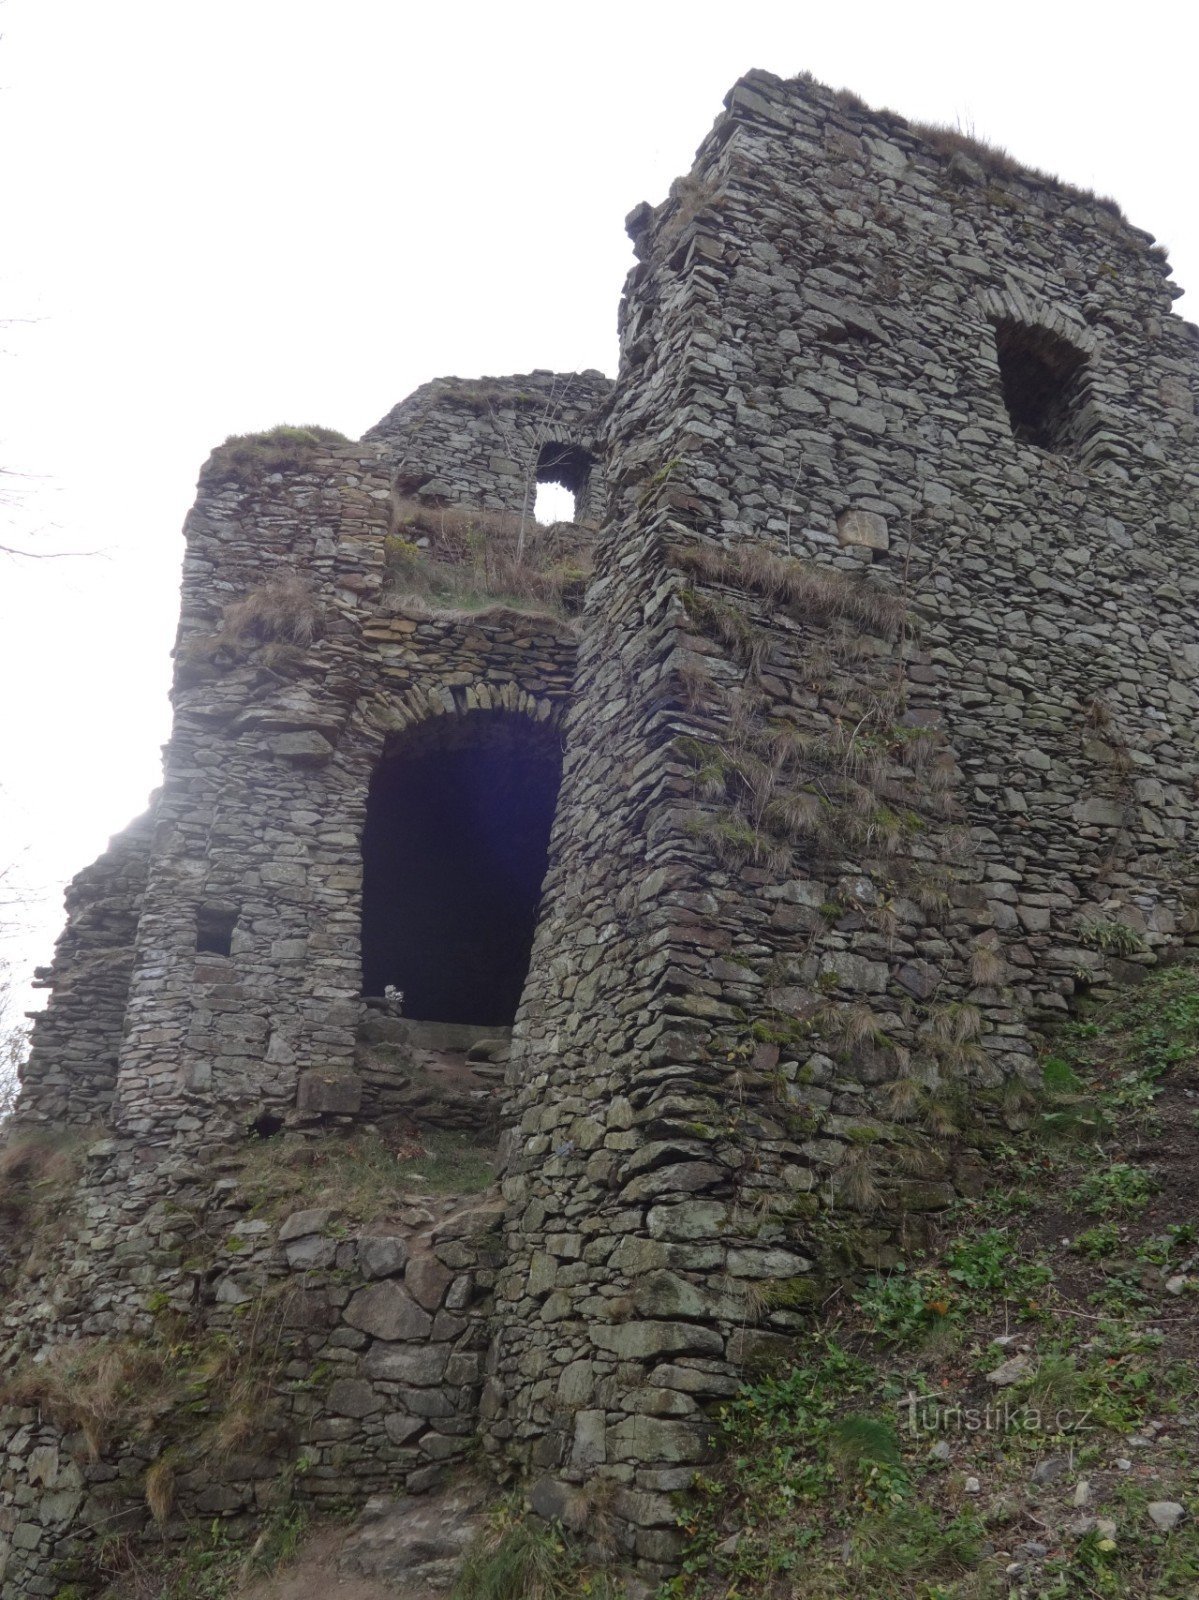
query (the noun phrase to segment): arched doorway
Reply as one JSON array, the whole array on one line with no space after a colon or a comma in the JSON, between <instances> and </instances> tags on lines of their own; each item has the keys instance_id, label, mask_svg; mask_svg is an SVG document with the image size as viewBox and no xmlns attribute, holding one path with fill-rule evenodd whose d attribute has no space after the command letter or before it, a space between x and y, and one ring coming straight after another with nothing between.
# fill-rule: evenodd
<instances>
[{"instance_id":1,"label":"arched doorway","mask_svg":"<svg viewBox=\"0 0 1199 1600\"><path fill-rule=\"evenodd\" d=\"M513 1022L527 970L561 772L562 742L555 727L510 711L480 711L434 718L394 740L385 751L370 786L362 845L363 863L362 961L364 995L381 996L389 984L403 992L403 1015L424 1020L506 1026Z\"/></svg>"}]
</instances>

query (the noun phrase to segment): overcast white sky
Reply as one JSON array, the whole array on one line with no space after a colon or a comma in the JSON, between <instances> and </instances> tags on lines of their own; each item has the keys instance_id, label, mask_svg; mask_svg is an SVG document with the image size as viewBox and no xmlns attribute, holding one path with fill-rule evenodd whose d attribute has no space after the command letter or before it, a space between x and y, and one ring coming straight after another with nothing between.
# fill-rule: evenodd
<instances>
[{"instance_id":1,"label":"overcast white sky","mask_svg":"<svg viewBox=\"0 0 1199 1600\"><path fill-rule=\"evenodd\" d=\"M0 852L39 893L16 957L27 966L49 958L65 881L141 808L158 777L185 516L200 461L228 433L315 420L356 436L415 386L437 375L615 366L615 308L630 255L621 220L640 199L659 200L690 159L736 76L754 65L788 76L804 69L914 118L958 123L1028 162L1117 197L1132 220L1169 245L1179 282L1199 280L1194 118L1195 6L1079 4L769 3L764 0L607 0L607 4L269 0L3 0L0 7L0 146L4 151L0 329L0 465L13 475L0 543L98 554L35 562L0 560Z\"/></svg>"}]
</instances>

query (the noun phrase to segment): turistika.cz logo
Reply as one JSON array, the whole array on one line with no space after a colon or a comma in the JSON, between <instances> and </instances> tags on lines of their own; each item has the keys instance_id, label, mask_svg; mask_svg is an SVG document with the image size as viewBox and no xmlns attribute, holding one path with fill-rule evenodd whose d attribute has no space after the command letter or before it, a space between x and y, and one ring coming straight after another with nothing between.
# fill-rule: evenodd
<instances>
[{"instance_id":1,"label":"turistika.cz logo","mask_svg":"<svg viewBox=\"0 0 1199 1600\"><path fill-rule=\"evenodd\" d=\"M1002 1401L980 1407L948 1402L935 1397L909 1394L899 1399L897 1404L901 1419L910 1434L943 1433L1077 1433L1089 1427L1091 1412L1062 1408L1055 1411L1043 1411L1035 1406Z\"/></svg>"}]
</instances>

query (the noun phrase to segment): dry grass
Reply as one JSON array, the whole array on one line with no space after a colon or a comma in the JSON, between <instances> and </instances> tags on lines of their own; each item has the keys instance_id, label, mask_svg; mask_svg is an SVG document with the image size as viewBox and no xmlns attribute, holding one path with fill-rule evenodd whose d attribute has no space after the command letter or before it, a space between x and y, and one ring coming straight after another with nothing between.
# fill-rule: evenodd
<instances>
[{"instance_id":1,"label":"dry grass","mask_svg":"<svg viewBox=\"0 0 1199 1600\"><path fill-rule=\"evenodd\" d=\"M259 486L268 477L276 474L310 469L323 450L350 442L343 433L316 425L298 426L281 425L261 433L229 436L211 455L200 472L201 485L212 485L230 479L245 487Z\"/></svg>"},{"instance_id":2,"label":"dry grass","mask_svg":"<svg viewBox=\"0 0 1199 1600\"><path fill-rule=\"evenodd\" d=\"M0 1220L9 1224L18 1223L36 1209L48 1205L49 1199L62 1195L74 1182L78 1173L78 1158L84 1142L80 1137L35 1132L15 1138L0 1151Z\"/></svg>"},{"instance_id":3,"label":"dry grass","mask_svg":"<svg viewBox=\"0 0 1199 1600\"><path fill-rule=\"evenodd\" d=\"M876 1156L870 1145L852 1144L846 1148L845 1153L830 1182L835 1202L859 1212L875 1211L881 1201L882 1193Z\"/></svg>"},{"instance_id":4,"label":"dry grass","mask_svg":"<svg viewBox=\"0 0 1199 1600\"><path fill-rule=\"evenodd\" d=\"M437 609L473 609L502 602L561 616L577 614L592 570L591 552L573 524L540 525L531 517L461 506L431 507L412 500L397 500L393 507L393 533L385 546L391 591L422 600Z\"/></svg>"},{"instance_id":5,"label":"dry grass","mask_svg":"<svg viewBox=\"0 0 1199 1600\"><path fill-rule=\"evenodd\" d=\"M0 1404L33 1407L65 1432L81 1432L93 1460L148 1439L165 1446L147 1472L143 1493L156 1520L162 1523L173 1505L175 1462L182 1450L194 1461L222 1460L252 1442L261 1454L285 1431L274 1392L289 1351L287 1332L289 1309L298 1291L289 1286L261 1293L244 1308L235 1332L214 1331L171 1312L158 1317L152 1330L141 1337L77 1339L58 1344L18 1367L0 1386Z\"/></svg>"},{"instance_id":6,"label":"dry grass","mask_svg":"<svg viewBox=\"0 0 1199 1600\"><path fill-rule=\"evenodd\" d=\"M847 1053L866 1047L884 1050L892 1048L893 1042L870 1006L862 1002L841 1003L825 1002L818 1007L813 1017L813 1024L822 1037L834 1047Z\"/></svg>"},{"instance_id":7,"label":"dry grass","mask_svg":"<svg viewBox=\"0 0 1199 1600\"><path fill-rule=\"evenodd\" d=\"M738 688L730 689L692 652L678 673L679 695L691 711L705 713L705 737L680 743L694 769L697 799L729 808L694 830L708 836L719 859L785 870L797 848L887 860L907 850L921 830L955 815L958 767L942 731L905 726L906 684L901 653L889 647L911 627L904 598L822 566L775 555L759 546L722 547L696 543L669 551L677 566L700 583L682 589L681 600L696 628L744 669ZM791 608L806 624L800 639L761 627L741 604L698 586L717 583L758 595L777 610ZM815 705L776 704L772 677L797 675L820 698ZM879 931L894 936L896 921L883 916Z\"/></svg>"},{"instance_id":8,"label":"dry grass","mask_svg":"<svg viewBox=\"0 0 1199 1600\"><path fill-rule=\"evenodd\" d=\"M930 124L914 122L910 126L923 142L942 155L951 157L960 153L974 161L993 177L1025 177L1047 179L1049 175L1034 169L1024 167L1001 146L989 144L961 128L945 124Z\"/></svg>"},{"instance_id":9,"label":"dry grass","mask_svg":"<svg viewBox=\"0 0 1199 1600\"><path fill-rule=\"evenodd\" d=\"M1045 171L1022 164L1004 148L987 142L968 129L953 125L912 121L889 108L871 106L860 96L846 87L828 91L843 110L876 122L890 123L915 135L940 155L948 157L961 153L974 161L987 173L996 178L1014 178L1049 184L1090 203L1123 221L1124 214L1116 201L1106 196L1099 196L1092 189L1071 184Z\"/></svg>"},{"instance_id":10,"label":"dry grass","mask_svg":"<svg viewBox=\"0 0 1199 1600\"><path fill-rule=\"evenodd\" d=\"M962 1046L978 1039L982 1032L982 1016L977 1006L963 1002L954 1002L929 1008L921 1030L922 1035L933 1048L948 1046Z\"/></svg>"},{"instance_id":11,"label":"dry grass","mask_svg":"<svg viewBox=\"0 0 1199 1600\"><path fill-rule=\"evenodd\" d=\"M969 960L969 975L972 984L981 987L992 988L1001 986L1007 977L1007 965L1000 950L994 945L980 942L974 947Z\"/></svg>"},{"instance_id":12,"label":"dry grass","mask_svg":"<svg viewBox=\"0 0 1199 1600\"><path fill-rule=\"evenodd\" d=\"M953 880L948 871L923 868L911 874L905 886L906 891L923 915L932 922L938 923L944 920L952 908L950 886Z\"/></svg>"},{"instance_id":13,"label":"dry grass","mask_svg":"<svg viewBox=\"0 0 1199 1600\"><path fill-rule=\"evenodd\" d=\"M478 1194L494 1183L494 1149L473 1143L467 1135L447 1132L422 1134L420 1142L354 1131L350 1136L331 1135L319 1140L293 1134L246 1145L236 1161L240 1185L255 1214L280 1219L301 1206L333 1205L346 1216L364 1222L390 1214L422 1192Z\"/></svg>"},{"instance_id":14,"label":"dry grass","mask_svg":"<svg viewBox=\"0 0 1199 1600\"><path fill-rule=\"evenodd\" d=\"M912 1120L919 1112L926 1093L926 1086L914 1077L904 1076L894 1080L885 1087L882 1098L887 1114L898 1121Z\"/></svg>"},{"instance_id":15,"label":"dry grass","mask_svg":"<svg viewBox=\"0 0 1199 1600\"><path fill-rule=\"evenodd\" d=\"M714 176L710 175L702 177L692 173L675 180L671 187L669 198L670 209L665 216L656 244L661 248L670 247L682 234L688 225L705 211L717 212L727 203Z\"/></svg>"},{"instance_id":16,"label":"dry grass","mask_svg":"<svg viewBox=\"0 0 1199 1600\"><path fill-rule=\"evenodd\" d=\"M732 656L742 664L751 683L758 683L763 669L770 661L773 646L768 634L755 626L741 609L727 602L688 590L683 594L684 603L702 631L727 649Z\"/></svg>"},{"instance_id":17,"label":"dry grass","mask_svg":"<svg viewBox=\"0 0 1199 1600\"><path fill-rule=\"evenodd\" d=\"M113 1433L141 1435L171 1402L162 1387L166 1366L166 1352L132 1340L75 1340L52 1347L42 1360L26 1364L0 1387L0 1403L36 1407L63 1430L82 1432L93 1459L98 1459Z\"/></svg>"},{"instance_id":18,"label":"dry grass","mask_svg":"<svg viewBox=\"0 0 1199 1600\"><path fill-rule=\"evenodd\" d=\"M750 590L803 618L824 622L847 618L885 638L895 638L911 627L910 611L902 596L882 589L862 579L848 577L835 569L779 555L762 545L746 544L730 547L699 542L670 548L668 555L679 568L704 581Z\"/></svg>"},{"instance_id":19,"label":"dry grass","mask_svg":"<svg viewBox=\"0 0 1199 1600\"><path fill-rule=\"evenodd\" d=\"M299 575L292 572L280 572L255 587L244 597L226 608L219 641L236 649L255 644L277 644L307 648L320 636L321 620L311 591Z\"/></svg>"},{"instance_id":20,"label":"dry grass","mask_svg":"<svg viewBox=\"0 0 1199 1600\"><path fill-rule=\"evenodd\" d=\"M176 1504L177 1482L174 1465L169 1455L164 1454L156 1459L147 1470L144 1482L144 1493L147 1505L156 1524L161 1527L167 1522Z\"/></svg>"}]
</instances>

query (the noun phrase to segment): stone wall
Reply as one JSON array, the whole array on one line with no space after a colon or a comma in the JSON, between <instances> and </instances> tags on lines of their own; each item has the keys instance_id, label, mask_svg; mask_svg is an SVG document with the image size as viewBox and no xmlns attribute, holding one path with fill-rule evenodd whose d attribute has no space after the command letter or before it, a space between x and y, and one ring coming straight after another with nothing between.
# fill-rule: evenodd
<instances>
[{"instance_id":1,"label":"stone wall","mask_svg":"<svg viewBox=\"0 0 1199 1600\"><path fill-rule=\"evenodd\" d=\"M318 1510L363 1503L372 1495L427 1491L472 1454L501 1208L494 1194L458 1199L412 1193L385 1221L355 1229L332 1207L300 1209L275 1222L250 1207L244 1168L178 1160L146 1171L129 1145L111 1141L90 1150L91 1181L72 1236L80 1249L63 1262L43 1264L20 1302L5 1307L4 1331L19 1349L57 1348L57 1358L94 1349L139 1365L135 1389L99 1431L85 1432L91 1388L82 1368L60 1398L0 1406L0 1582L6 1595L57 1595L68 1580L92 1587L100 1546L152 1533L145 1475L155 1462L170 1463L168 1506L153 1537L171 1542L185 1538L194 1519L221 1520L230 1534L289 1499ZM165 1399L153 1430L134 1421L157 1383ZM184 1407L173 1390L192 1350L196 1382ZM198 1379L229 1354L233 1362L217 1393ZM161 1354L169 1344L179 1371L160 1370ZM222 1443L205 1435L206 1422L223 1427Z\"/></svg>"},{"instance_id":2,"label":"stone wall","mask_svg":"<svg viewBox=\"0 0 1199 1600\"><path fill-rule=\"evenodd\" d=\"M598 435L602 413L611 393L611 381L595 370L564 375L542 370L504 379L439 379L413 392L363 437L391 449L397 494L435 501L464 502L530 517L538 482L559 482L576 495L575 517L580 523L601 519L606 496Z\"/></svg>"},{"instance_id":3,"label":"stone wall","mask_svg":"<svg viewBox=\"0 0 1199 1600\"><path fill-rule=\"evenodd\" d=\"M38 1014L31 1053L21 1070L20 1120L24 1123L82 1124L103 1120L111 1106L154 820L153 802L150 809L113 840L104 856L76 876L65 893L66 925L57 943L52 969L38 969L38 984L53 991L46 1009Z\"/></svg>"},{"instance_id":4,"label":"stone wall","mask_svg":"<svg viewBox=\"0 0 1199 1600\"><path fill-rule=\"evenodd\" d=\"M559 859L514 1048L512 1084L521 1135L508 1170L509 1254L498 1292L510 1308L483 1403L490 1437L561 1507L589 1476L614 1477L637 1555L668 1562L674 1537L662 1491L681 1483L704 1447L695 1401L720 1392L748 1348L796 1326L830 1256L820 1215L842 1214L864 1262L920 1239L920 1217L980 1180L946 1131L1015 1112L1036 1075L1028 1024L1109 975L1131 976L1190 927L1194 781L1195 330L1171 316L1165 260L1110 205L919 131L810 84L744 79L670 201L629 218L639 257L622 306L622 371L608 421L609 518L583 644L559 819ZM1063 362L1062 426L1033 443L1000 355L1030 357L1034 387Z\"/></svg>"},{"instance_id":5,"label":"stone wall","mask_svg":"<svg viewBox=\"0 0 1199 1600\"><path fill-rule=\"evenodd\" d=\"M130 1129L170 1133L214 1104L245 1118L287 1110L305 1069L350 1072L359 1013L360 838L371 776L386 749L428 718L514 715L553 725L566 702L573 670L574 636L562 622L501 607L450 616L393 603L387 588L385 545L391 490L387 472L359 447L349 447L275 483L205 489L189 523L190 589L186 582L175 698L177 722L166 760L159 840L151 868L121 1076L121 1113ZM301 644L229 641L228 607L259 597L269 609L272 584L289 583L302 572L301 604L311 607L315 637ZM236 921L229 955L196 954L196 924L202 907L226 909Z\"/></svg>"},{"instance_id":6,"label":"stone wall","mask_svg":"<svg viewBox=\"0 0 1199 1600\"><path fill-rule=\"evenodd\" d=\"M205 468L189 534L171 740L140 915L117 1083L117 1123L143 1162L130 1214L178 1186L189 1141L239 1140L264 1116L313 1131L385 1104L397 1080L376 1057L360 992L361 836L372 772L441 719L526 718L562 737L563 775L530 970L512 1032L504 1155L504 1236L479 1416L495 1472L527 1482L535 1509L576 1519L592 1479L608 1479L624 1552L664 1573L678 1552L672 1502L706 1451L705 1406L734 1389L748 1357L784 1345L845 1263L888 1263L921 1238L924 1217L979 1183L978 1133L1021 1115L1036 1084L1035 1025L1110 976L1131 977L1190 933L1196 889L1195 330L1173 316L1165 257L1109 203L1022 170L962 137L920 129L814 84L753 73L734 88L690 175L628 220L637 256L621 309L622 373L443 381L416 392L356 446L319 439L224 446ZM446 528L472 559L491 540L524 551L533 485L557 473L579 491L581 519L603 521L581 620L420 588ZM321 1330L320 1360L341 1349L353 1411L321 1443L362 1461L362 1482L409 1444L386 1425L408 1405L367 1348ZM72 1306L13 1313L25 1346L93 1330L98 1295L140 1316L145 1286L114 1240L80 1256ZM94 1093L53 1041L49 1014L33 1074L77 1117ZM454 1458L474 1394L456 1375L439 1424L411 1439ZM115 1236L113 1192L94 1179L80 1201ZM473 1357L481 1327L439 1335L434 1342ZM342 1249L322 1233L287 1240L323 1255Z\"/></svg>"}]
</instances>

